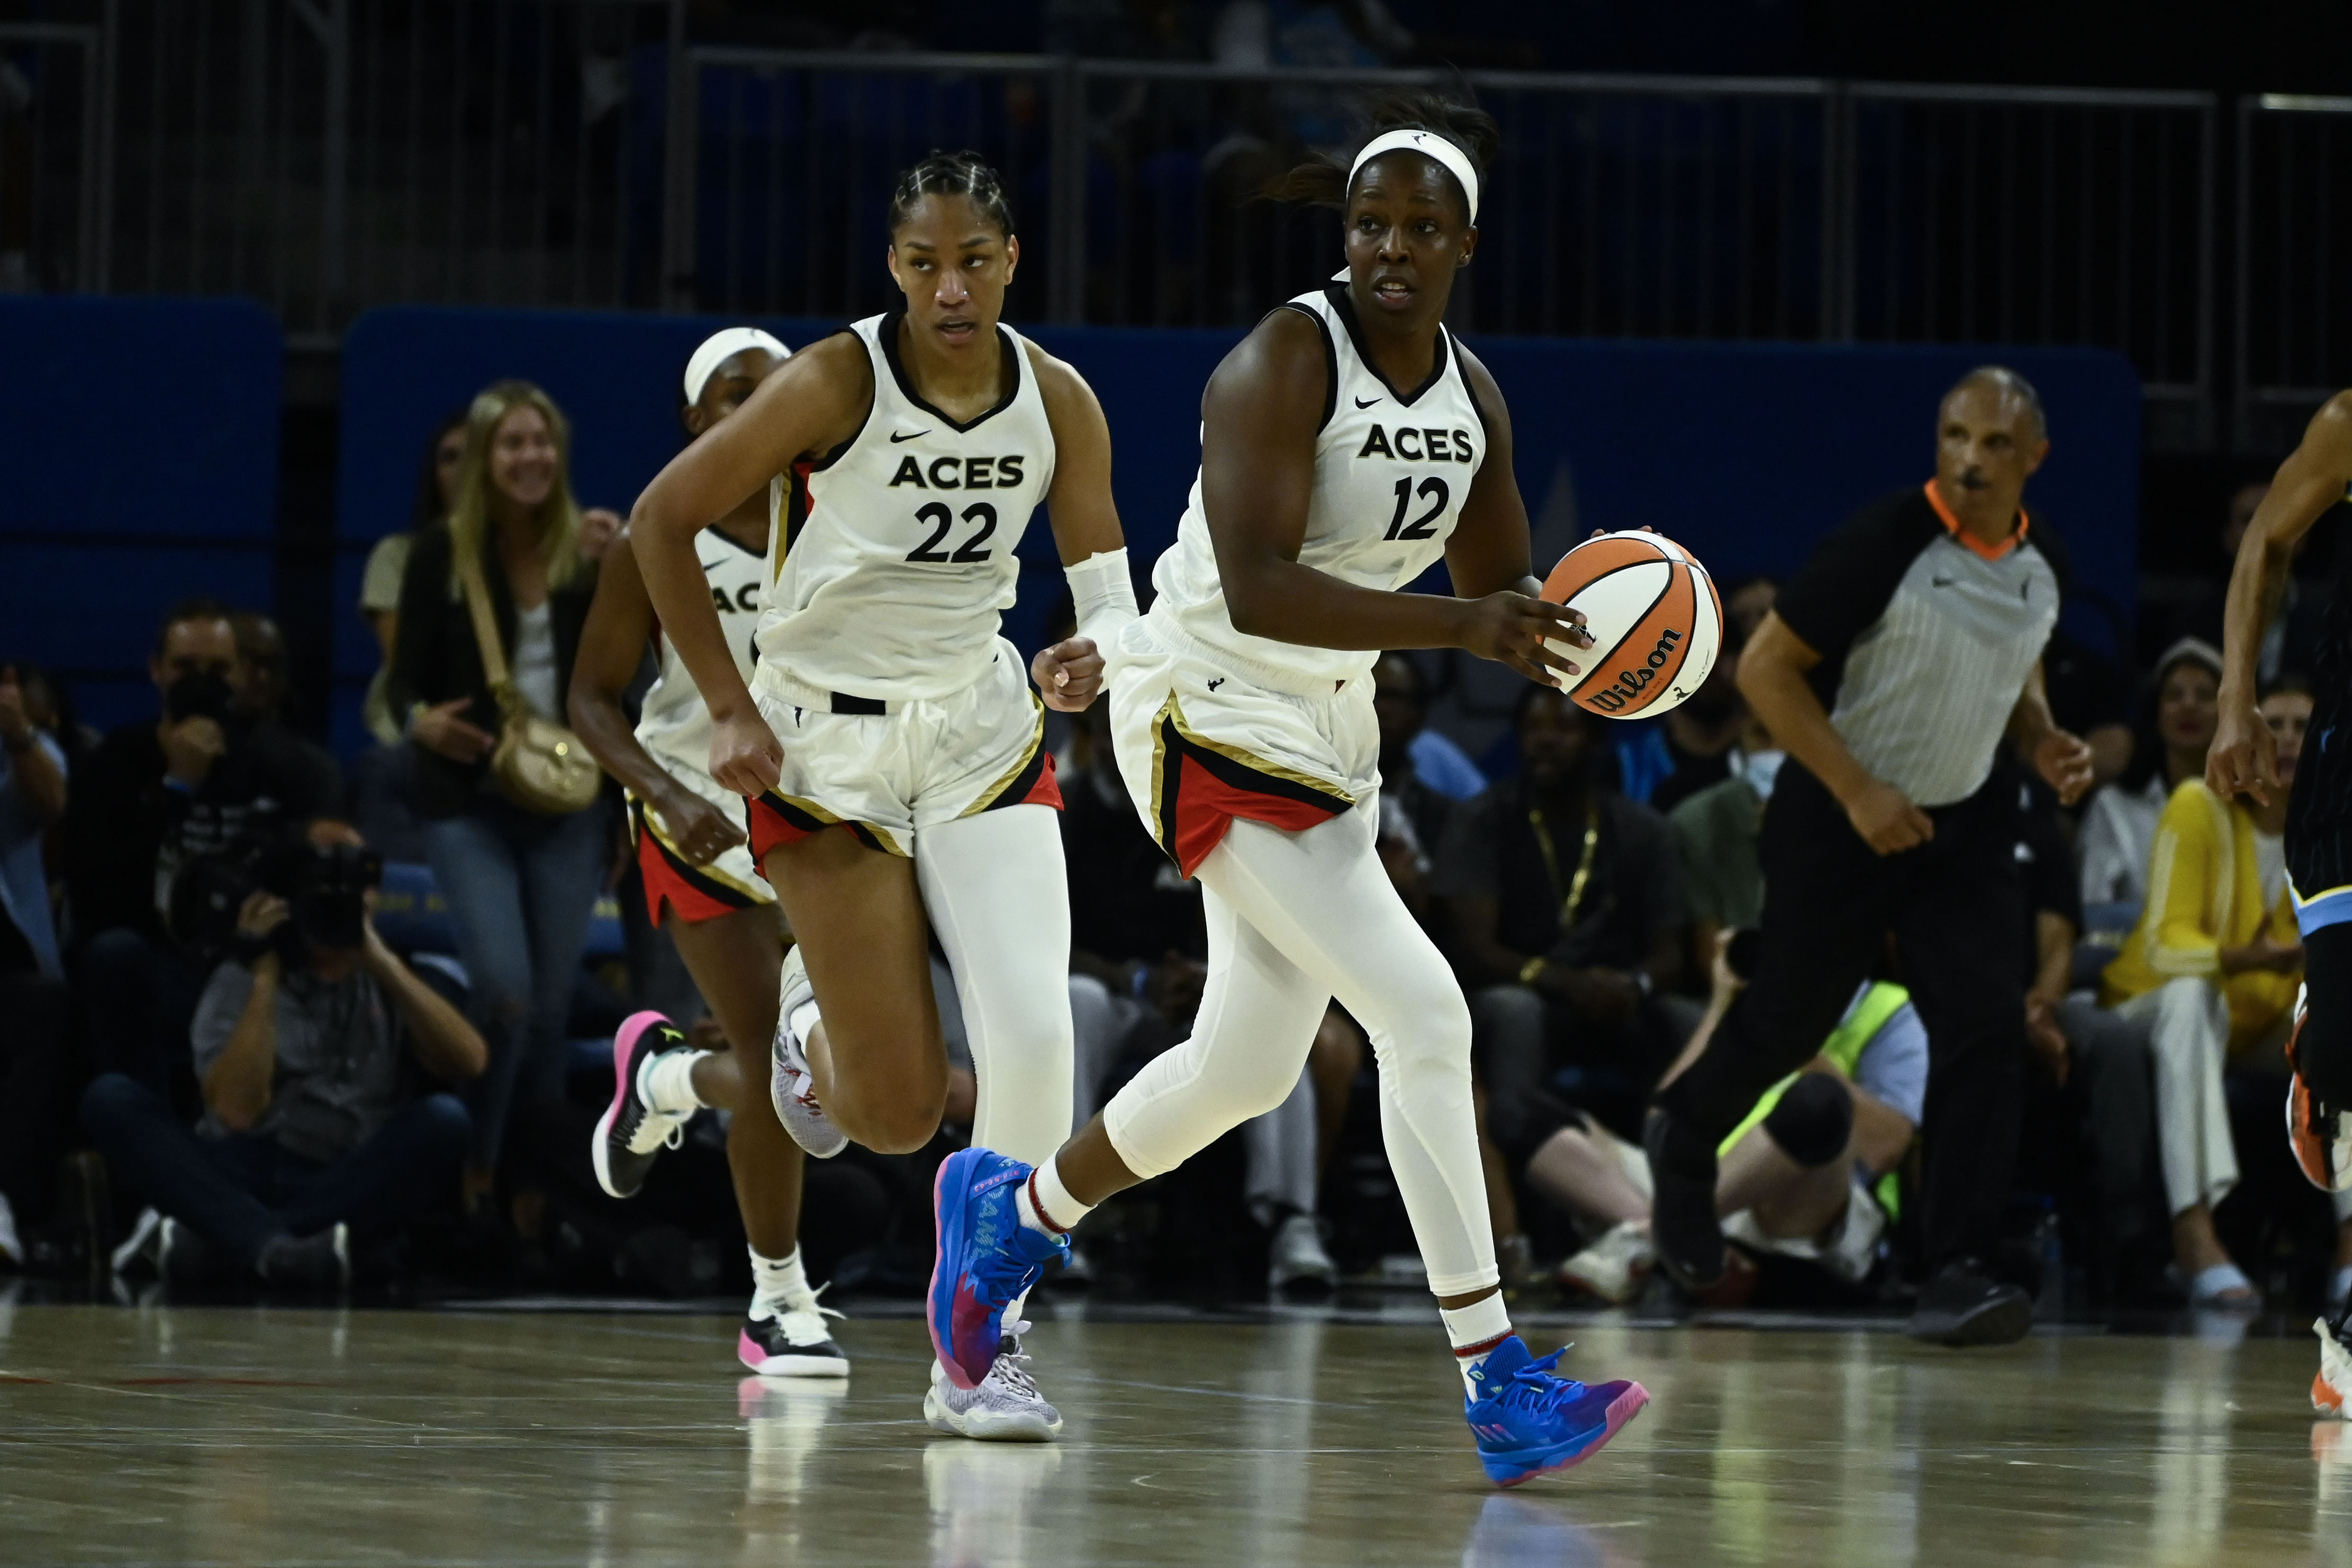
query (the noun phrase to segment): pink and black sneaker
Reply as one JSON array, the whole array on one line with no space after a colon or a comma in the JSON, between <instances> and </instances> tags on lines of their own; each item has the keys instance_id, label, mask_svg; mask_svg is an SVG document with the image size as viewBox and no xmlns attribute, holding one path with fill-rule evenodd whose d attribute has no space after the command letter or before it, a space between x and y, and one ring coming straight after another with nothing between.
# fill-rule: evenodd
<instances>
[{"instance_id":1,"label":"pink and black sneaker","mask_svg":"<svg viewBox=\"0 0 2352 1568\"><path fill-rule=\"evenodd\" d=\"M634 1197L660 1152L682 1141L685 1124L699 1106L671 1113L656 1109L644 1093L645 1069L657 1057L672 1050L689 1049L684 1034L659 1012L643 1011L628 1017L614 1038L614 1098L599 1121L592 1143L592 1162L599 1183L614 1198Z\"/></svg>"}]
</instances>

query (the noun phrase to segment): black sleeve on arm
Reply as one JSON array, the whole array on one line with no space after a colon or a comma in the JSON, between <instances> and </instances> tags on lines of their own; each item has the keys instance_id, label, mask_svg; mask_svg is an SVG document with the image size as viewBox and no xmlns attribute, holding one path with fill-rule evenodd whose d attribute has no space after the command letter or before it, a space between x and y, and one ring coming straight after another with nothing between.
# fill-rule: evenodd
<instances>
[{"instance_id":1,"label":"black sleeve on arm","mask_svg":"<svg viewBox=\"0 0 2352 1568\"><path fill-rule=\"evenodd\" d=\"M1855 639L1879 620L1910 565L1942 528L1922 493L1915 490L1886 497L1862 508L1818 544L1803 567L1779 592L1774 608L1782 622L1832 668L1840 667Z\"/></svg>"}]
</instances>

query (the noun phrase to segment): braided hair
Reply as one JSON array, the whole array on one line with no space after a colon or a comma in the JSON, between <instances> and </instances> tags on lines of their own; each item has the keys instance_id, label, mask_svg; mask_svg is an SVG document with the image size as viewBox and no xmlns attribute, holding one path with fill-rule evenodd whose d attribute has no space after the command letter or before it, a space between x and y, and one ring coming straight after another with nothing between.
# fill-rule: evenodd
<instances>
[{"instance_id":1,"label":"braided hair","mask_svg":"<svg viewBox=\"0 0 2352 1568\"><path fill-rule=\"evenodd\" d=\"M1008 239L1016 233L1003 179L996 170L973 151L942 152L935 149L923 159L902 172L895 183L887 214L887 227L893 238L911 217L914 208L926 195L961 195L969 199L976 210Z\"/></svg>"},{"instance_id":2,"label":"braided hair","mask_svg":"<svg viewBox=\"0 0 2352 1568\"><path fill-rule=\"evenodd\" d=\"M1439 137L1464 152L1483 183L1500 147L1500 131L1495 119L1479 109L1424 89L1382 93L1366 103L1367 140L1392 130L1416 130ZM1303 204L1346 208L1349 185L1349 164L1318 153L1269 182L1262 193L1271 199ZM1464 205L1464 218L1467 220L1467 194L1448 176Z\"/></svg>"}]
</instances>

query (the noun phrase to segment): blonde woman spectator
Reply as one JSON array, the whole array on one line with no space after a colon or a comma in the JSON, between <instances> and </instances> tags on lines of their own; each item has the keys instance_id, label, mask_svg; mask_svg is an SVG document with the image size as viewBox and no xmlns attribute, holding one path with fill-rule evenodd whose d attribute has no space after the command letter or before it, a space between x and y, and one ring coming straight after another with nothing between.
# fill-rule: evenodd
<instances>
[{"instance_id":1,"label":"blonde woman spectator","mask_svg":"<svg viewBox=\"0 0 2352 1568\"><path fill-rule=\"evenodd\" d=\"M515 380L488 388L468 409L464 461L448 524L415 538L404 581L388 693L414 746L413 803L439 888L447 903L490 1058L472 1118L475 1145L467 1176L469 1195L488 1190L511 1104L561 1095L562 1027L610 839L601 805L566 815L535 815L501 795L488 766L500 721L460 584L458 563L467 552L479 559L514 689L539 716L560 724L597 570L578 549L583 520L569 486L569 423L543 390Z\"/></svg>"},{"instance_id":2,"label":"blonde woman spectator","mask_svg":"<svg viewBox=\"0 0 2352 1568\"><path fill-rule=\"evenodd\" d=\"M2179 783L2202 776L2207 750L2216 730L2221 654L2211 644L2193 637L2180 639L2166 651L2156 670L2154 725L2137 737L2132 763L2116 780L2094 794L2084 816L2078 846L2081 867L2081 899L2085 905L2145 903L2147 894L2148 858L2160 817Z\"/></svg>"},{"instance_id":3,"label":"blonde woman spectator","mask_svg":"<svg viewBox=\"0 0 2352 1568\"><path fill-rule=\"evenodd\" d=\"M2222 800L2196 777L2179 785L2160 818L2149 862L2147 903L2122 953L2105 973L2103 1002L2151 1032L2159 1145L2178 1268L2196 1306L2252 1307L2259 1301L2251 1281L2223 1249L2213 1228L2212 1208L2235 1185L2239 1175L2223 1090L2224 1069L2284 1073L2281 1048L2298 989L2304 953L2286 884L2283 838L2289 789L2313 708L2307 691L2273 690L2259 707L2277 743L2279 788L2267 806Z\"/></svg>"}]
</instances>

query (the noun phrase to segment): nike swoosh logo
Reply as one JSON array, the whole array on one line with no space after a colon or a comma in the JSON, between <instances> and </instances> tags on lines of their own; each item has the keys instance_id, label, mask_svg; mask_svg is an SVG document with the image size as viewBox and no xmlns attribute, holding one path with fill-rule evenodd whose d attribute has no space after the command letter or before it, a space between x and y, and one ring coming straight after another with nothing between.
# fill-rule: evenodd
<instances>
[{"instance_id":1,"label":"nike swoosh logo","mask_svg":"<svg viewBox=\"0 0 2352 1568\"><path fill-rule=\"evenodd\" d=\"M723 561L718 562L698 562L698 566L708 574L724 565Z\"/></svg>"},{"instance_id":2,"label":"nike swoosh logo","mask_svg":"<svg viewBox=\"0 0 2352 1568\"><path fill-rule=\"evenodd\" d=\"M1364 409L1375 405L1383 400L1376 396L1374 399L1370 400L1355 399L1355 404L1358 409Z\"/></svg>"},{"instance_id":3,"label":"nike swoosh logo","mask_svg":"<svg viewBox=\"0 0 2352 1568\"><path fill-rule=\"evenodd\" d=\"M914 439L930 434L929 429L909 434L893 433L890 436L890 440L894 444Z\"/></svg>"},{"instance_id":4,"label":"nike swoosh logo","mask_svg":"<svg viewBox=\"0 0 2352 1568\"><path fill-rule=\"evenodd\" d=\"M1952 586L1959 580L1953 579L1932 578L1931 581L1933 586L1939 588Z\"/></svg>"}]
</instances>

